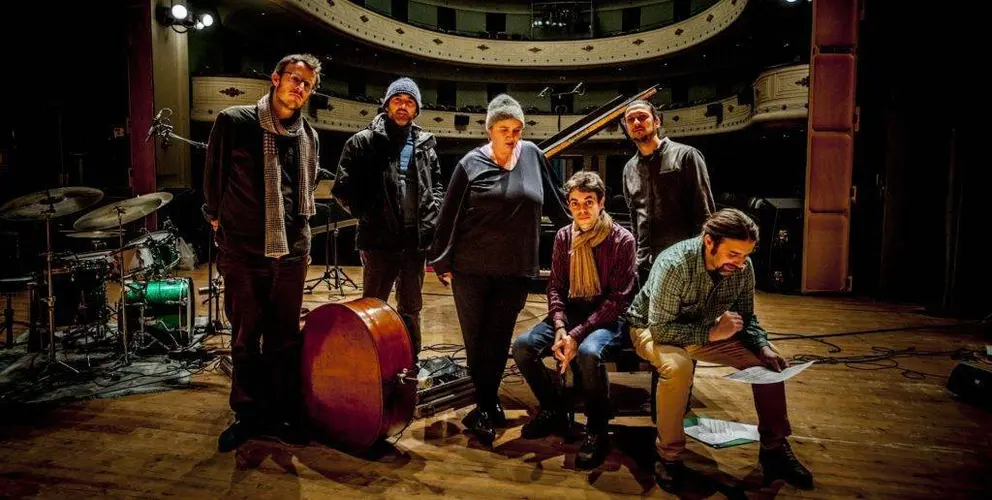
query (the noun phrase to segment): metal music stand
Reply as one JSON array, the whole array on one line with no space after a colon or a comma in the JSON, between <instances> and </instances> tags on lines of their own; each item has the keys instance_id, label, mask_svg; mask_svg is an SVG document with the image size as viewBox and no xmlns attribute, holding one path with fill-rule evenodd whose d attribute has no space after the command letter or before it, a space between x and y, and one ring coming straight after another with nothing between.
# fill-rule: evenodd
<instances>
[{"instance_id":1,"label":"metal music stand","mask_svg":"<svg viewBox=\"0 0 992 500\"><path fill-rule=\"evenodd\" d=\"M327 203L316 203L317 208L326 207L327 217L325 224L325 269L321 277L306 280L306 283L313 283L305 287L305 293L312 294L314 289L323 282L327 281L328 291L338 289L342 297L344 295L343 284L349 284L357 290L358 286L345 272L338 264L337 251L337 240L341 216L346 216L347 212L340 208L332 197ZM333 259L333 267L331 264Z\"/></svg>"}]
</instances>

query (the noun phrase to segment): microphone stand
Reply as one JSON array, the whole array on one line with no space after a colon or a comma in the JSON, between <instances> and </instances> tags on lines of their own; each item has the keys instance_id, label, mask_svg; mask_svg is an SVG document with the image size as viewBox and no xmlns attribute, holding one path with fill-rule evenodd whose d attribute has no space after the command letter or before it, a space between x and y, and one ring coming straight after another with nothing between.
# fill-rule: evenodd
<instances>
[{"instance_id":1,"label":"microphone stand","mask_svg":"<svg viewBox=\"0 0 992 500\"><path fill-rule=\"evenodd\" d=\"M561 132L561 118L563 113L567 110L567 106L561 103L561 99L567 95L584 95L585 93L584 82L579 82L572 91L555 93L552 87L547 87L538 94L538 97L543 98L550 98L553 110L557 115L557 123L558 131Z\"/></svg>"},{"instance_id":2,"label":"microphone stand","mask_svg":"<svg viewBox=\"0 0 992 500\"><path fill-rule=\"evenodd\" d=\"M178 135L173 132L174 127L171 124L163 123L158 124L158 132L156 134L164 138L163 147L167 147L170 145L169 140L174 139L184 142L192 146L204 149L208 148L206 143L191 140Z\"/></svg>"},{"instance_id":3,"label":"microphone stand","mask_svg":"<svg viewBox=\"0 0 992 500\"><path fill-rule=\"evenodd\" d=\"M169 108L163 108L156 116L153 121L149 134L148 139L154 136L158 136L164 138L163 147L169 147L169 139L175 139L186 143L192 146L204 149L208 148L206 143L191 140L178 135L173 132L174 127L171 123L170 118L172 115L172 110Z\"/></svg>"},{"instance_id":4,"label":"microphone stand","mask_svg":"<svg viewBox=\"0 0 992 500\"><path fill-rule=\"evenodd\" d=\"M200 293L206 292L208 297L200 302L207 305L208 318L204 330L208 334L214 334L227 331L227 328L221 320L220 303L220 294L224 291L222 286L220 286L220 277L215 277L213 270L212 247L216 244L215 233L212 227L207 226L210 234L210 240L207 245L208 277L208 287L198 289Z\"/></svg>"},{"instance_id":5,"label":"microphone stand","mask_svg":"<svg viewBox=\"0 0 992 500\"><path fill-rule=\"evenodd\" d=\"M207 298L201 301L201 305L207 304L208 318L204 330L206 334L214 334L227 331L227 328L221 320L220 305L220 294L223 293L223 288L220 284L220 277L214 277L212 248L216 245L216 235L212 227L208 224L207 260L208 264L208 286L196 289L200 294L207 292ZM172 114L171 108L163 108L159 113L153 123L150 135L163 138L163 148L169 146L169 139L175 139L201 149L207 149L206 143L191 140L173 133L174 127L169 120ZM167 116L161 116L168 110ZM195 318L193 327L195 331ZM206 219L204 205L204 217Z\"/></svg>"}]
</instances>

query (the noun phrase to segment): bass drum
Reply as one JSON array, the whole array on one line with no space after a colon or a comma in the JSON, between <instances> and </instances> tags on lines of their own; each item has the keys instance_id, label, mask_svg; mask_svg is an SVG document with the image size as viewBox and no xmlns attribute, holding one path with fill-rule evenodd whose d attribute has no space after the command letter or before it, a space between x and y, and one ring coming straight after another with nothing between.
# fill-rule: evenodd
<instances>
[{"instance_id":1,"label":"bass drum","mask_svg":"<svg viewBox=\"0 0 992 500\"><path fill-rule=\"evenodd\" d=\"M182 345L189 345L194 331L196 313L194 292L195 290L193 277L183 277L142 282L136 281L125 281L127 290L126 297L129 331L133 332L140 328L143 316L145 331L161 337L159 340L170 339Z\"/></svg>"},{"instance_id":2,"label":"bass drum","mask_svg":"<svg viewBox=\"0 0 992 500\"><path fill-rule=\"evenodd\" d=\"M302 391L312 426L318 436L327 442L343 445L347 449L364 452L381 439L402 431L412 418L415 405L417 384L411 343L404 323L398 313L383 301L373 298L363 298L348 302L324 304L310 311L306 318L302 356Z\"/></svg>"}]
</instances>

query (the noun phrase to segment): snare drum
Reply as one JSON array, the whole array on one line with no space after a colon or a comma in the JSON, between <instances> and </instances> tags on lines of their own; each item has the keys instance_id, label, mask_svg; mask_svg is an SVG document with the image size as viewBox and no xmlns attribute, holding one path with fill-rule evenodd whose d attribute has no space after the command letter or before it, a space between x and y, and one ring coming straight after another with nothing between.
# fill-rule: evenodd
<instances>
[{"instance_id":1,"label":"snare drum","mask_svg":"<svg viewBox=\"0 0 992 500\"><path fill-rule=\"evenodd\" d=\"M149 233L129 241L126 247L135 249L135 254L128 267L127 276L162 276L176 267L180 262L179 239L174 232L167 230L162 230Z\"/></svg>"}]
</instances>

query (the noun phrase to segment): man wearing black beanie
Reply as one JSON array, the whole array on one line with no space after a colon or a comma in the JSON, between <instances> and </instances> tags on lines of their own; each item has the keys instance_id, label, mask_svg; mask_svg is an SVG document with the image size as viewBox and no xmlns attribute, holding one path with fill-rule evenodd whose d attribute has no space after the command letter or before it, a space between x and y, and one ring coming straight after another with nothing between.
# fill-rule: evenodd
<instances>
[{"instance_id":1,"label":"man wearing black beanie","mask_svg":"<svg viewBox=\"0 0 992 500\"><path fill-rule=\"evenodd\" d=\"M415 362L421 348L420 313L422 306L421 292L425 273L425 250L432 240L443 195L438 158L434 150L436 142L434 136L413 123L422 106L420 91L415 82L405 76L390 84L383 100L384 113L377 114L368 127L354 134L344 145L331 194L358 220L357 243L363 266L363 296L387 300L395 282L397 290L398 311L406 324L413 346Z\"/></svg>"}]
</instances>

